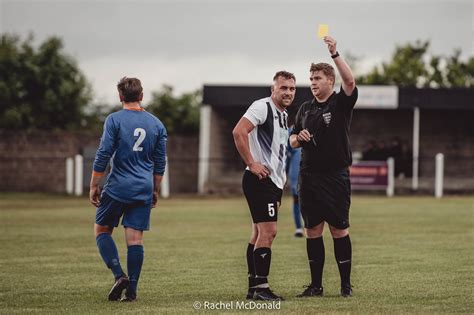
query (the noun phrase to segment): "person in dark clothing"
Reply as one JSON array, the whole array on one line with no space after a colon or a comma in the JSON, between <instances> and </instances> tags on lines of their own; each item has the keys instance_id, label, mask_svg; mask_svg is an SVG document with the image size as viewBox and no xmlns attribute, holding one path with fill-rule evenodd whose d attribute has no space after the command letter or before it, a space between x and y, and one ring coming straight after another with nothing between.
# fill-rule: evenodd
<instances>
[{"instance_id":1,"label":"person in dark clothing","mask_svg":"<svg viewBox=\"0 0 474 315\"><path fill-rule=\"evenodd\" d=\"M349 214L351 190L349 176L349 167L352 163L352 157L349 140L349 130L352 117L352 112L358 96L358 92L351 69L337 51L336 46L336 40L329 36L325 36L323 41L328 45L328 49L342 79L342 86L338 93L333 91L335 80L335 69L327 63L312 64L310 68L311 88L314 98L302 104L297 114L295 127L290 138L290 144L293 148L302 147L302 159L299 180L299 192L301 212L304 220L307 239L307 251L311 274L311 282L299 297L316 296L323 296L322 275L325 257L324 241L322 236L325 222L327 222L334 241L334 250L341 278L341 296L346 297L352 296L350 277L352 258L352 247L349 235Z\"/></svg>"}]
</instances>

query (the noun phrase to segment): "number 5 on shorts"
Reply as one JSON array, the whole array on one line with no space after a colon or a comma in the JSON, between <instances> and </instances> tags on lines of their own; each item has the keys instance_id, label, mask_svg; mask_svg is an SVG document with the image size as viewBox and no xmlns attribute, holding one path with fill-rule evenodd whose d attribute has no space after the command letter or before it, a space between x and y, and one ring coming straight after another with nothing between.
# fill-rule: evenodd
<instances>
[{"instance_id":1,"label":"number 5 on shorts","mask_svg":"<svg viewBox=\"0 0 474 315\"><path fill-rule=\"evenodd\" d=\"M275 213L274 203L269 203L268 206L268 212L270 217L272 217L276 214Z\"/></svg>"}]
</instances>

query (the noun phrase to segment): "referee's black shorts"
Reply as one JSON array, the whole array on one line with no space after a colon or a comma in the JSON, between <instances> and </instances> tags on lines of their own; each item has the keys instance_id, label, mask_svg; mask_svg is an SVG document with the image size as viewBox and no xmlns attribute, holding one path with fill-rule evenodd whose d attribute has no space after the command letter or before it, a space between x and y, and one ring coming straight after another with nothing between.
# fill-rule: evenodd
<instances>
[{"instance_id":1,"label":"referee's black shorts","mask_svg":"<svg viewBox=\"0 0 474 315\"><path fill-rule=\"evenodd\" d=\"M242 184L244 194L248 203L252 218L254 223L269 222L273 222L277 221L278 215L278 209L282 196L282 189L278 188L269 177L260 180L256 175L247 170L246 170L243 177Z\"/></svg>"},{"instance_id":2,"label":"referee's black shorts","mask_svg":"<svg viewBox=\"0 0 474 315\"><path fill-rule=\"evenodd\" d=\"M324 221L336 228L341 229L345 229L349 227L349 211L351 200L351 188L348 168L337 171L325 173L318 173L300 172L298 187L299 193L300 209L306 228L312 228Z\"/></svg>"}]
</instances>

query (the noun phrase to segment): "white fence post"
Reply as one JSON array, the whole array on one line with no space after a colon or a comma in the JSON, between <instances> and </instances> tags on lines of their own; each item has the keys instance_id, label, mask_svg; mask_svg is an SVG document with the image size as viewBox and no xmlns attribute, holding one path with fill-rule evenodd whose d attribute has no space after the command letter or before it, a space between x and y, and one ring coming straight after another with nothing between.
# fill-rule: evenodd
<instances>
[{"instance_id":1,"label":"white fence post","mask_svg":"<svg viewBox=\"0 0 474 315\"><path fill-rule=\"evenodd\" d=\"M66 159L66 193L70 195L73 193L74 177L74 165L73 158L69 157L67 158Z\"/></svg>"},{"instance_id":2,"label":"white fence post","mask_svg":"<svg viewBox=\"0 0 474 315\"><path fill-rule=\"evenodd\" d=\"M82 155L77 154L76 156L75 154L75 195L78 196L82 196L83 194L83 159Z\"/></svg>"},{"instance_id":3,"label":"white fence post","mask_svg":"<svg viewBox=\"0 0 474 315\"><path fill-rule=\"evenodd\" d=\"M169 176L169 169L167 155L166 157L166 162L165 169L162 182L161 184L160 191L161 197L165 198L165 199L169 197L170 193Z\"/></svg>"},{"instance_id":4,"label":"white fence post","mask_svg":"<svg viewBox=\"0 0 474 315\"><path fill-rule=\"evenodd\" d=\"M210 154L211 126L211 121L212 111L211 106L207 105L202 105L200 108L200 123L199 146L198 176L198 193L203 194L205 186L209 178L210 160L209 162Z\"/></svg>"},{"instance_id":5,"label":"white fence post","mask_svg":"<svg viewBox=\"0 0 474 315\"><path fill-rule=\"evenodd\" d=\"M413 152L412 175L412 190L418 190L419 182L419 150L420 116L420 111L419 107L415 107L414 109L413 124L414 122L413 129Z\"/></svg>"},{"instance_id":6,"label":"white fence post","mask_svg":"<svg viewBox=\"0 0 474 315\"><path fill-rule=\"evenodd\" d=\"M443 191L444 171L444 155L441 153L437 153L435 159L435 197L440 199L443 195Z\"/></svg>"},{"instance_id":7,"label":"white fence post","mask_svg":"<svg viewBox=\"0 0 474 315\"><path fill-rule=\"evenodd\" d=\"M386 192L388 197L392 197L394 194L394 189L395 183L394 179L395 167L395 162L393 157L389 157L387 160L388 170L388 179Z\"/></svg>"}]
</instances>

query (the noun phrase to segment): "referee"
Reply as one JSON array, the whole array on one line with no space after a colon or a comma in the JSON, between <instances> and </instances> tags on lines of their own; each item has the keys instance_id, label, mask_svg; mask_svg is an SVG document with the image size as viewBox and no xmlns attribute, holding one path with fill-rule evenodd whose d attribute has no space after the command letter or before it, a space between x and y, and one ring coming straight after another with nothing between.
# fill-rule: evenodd
<instances>
[{"instance_id":1,"label":"referee","mask_svg":"<svg viewBox=\"0 0 474 315\"><path fill-rule=\"evenodd\" d=\"M281 203L282 190L286 180L285 166L287 146L289 137L287 108L293 101L296 92L295 77L291 72L279 71L274 75L271 96L254 101L234 128L233 135L236 147L247 167L243 177L242 186L252 217L252 234L246 251L248 270L249 287L246 299L267 300L283 300L270 290L267 278L269 274L271 258L271 246L277 232L278 209Z\"/></svg>"},{"instance_id":2,"label":"referee","mask_svg":"<svg viewBox=\"0 0 474 315\"><path fill-rule=\"evenodd\" d=\"M302 147L302 157L299 181L300 206L305 225L307 240L307 252L311 274L311 284L297 297L318 296L323 296L322 276L325 258L325 250L322 236L325 222L327 222L333 239L335 256L341 279L341 296L346 297L352 296L352 291L350 279L352 256L352 249L349 234L349 214L351 190L349 176L349 170L352 160L349 138L349 132L353 109L357 99L358 93L354 78L350 68L336 50L336 40L329 36L325 36L324 41L342 79L342 87L338 93L333 91L335 80L335 69L327 63L311 64L310 71L311 90L314 98L302 104L297 114L295 127L290 138L290 144L293 148Z\"/></svg>"}]
</instances>

